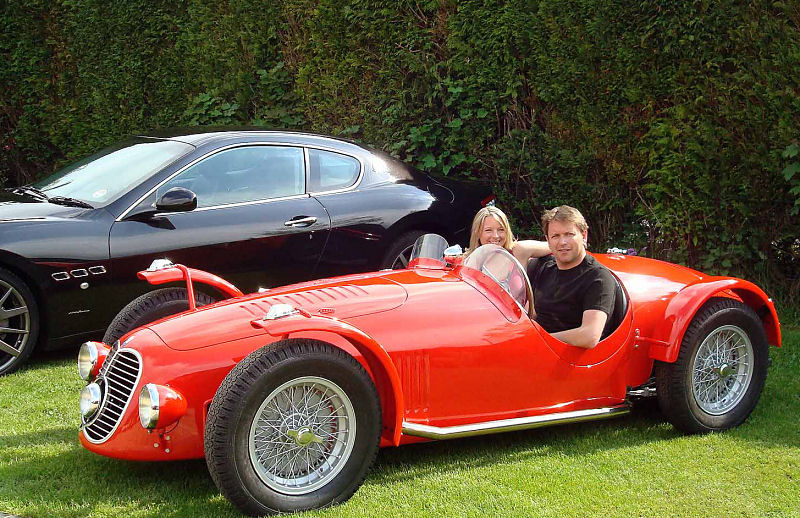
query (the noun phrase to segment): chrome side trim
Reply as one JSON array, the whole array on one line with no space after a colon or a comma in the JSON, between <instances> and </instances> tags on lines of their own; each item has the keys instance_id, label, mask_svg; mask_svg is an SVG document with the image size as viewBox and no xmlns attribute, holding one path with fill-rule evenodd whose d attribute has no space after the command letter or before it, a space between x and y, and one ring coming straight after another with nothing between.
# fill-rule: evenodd
<instances>
[{"instance_id":1,"label":"chrome side trim","mask_svg":"<svg viewBox=\"0 0 800 518\"><path fill-rule=\"evenodd\" d=\"M438 440L459 438L536 428L555 425L610 418L630 413L630 405L624 404L618 406L550 414L528 417L485 422L448 427L438 427L403 421L402 428L402 433L406 435Z\"/></svg>"}]
</instances>

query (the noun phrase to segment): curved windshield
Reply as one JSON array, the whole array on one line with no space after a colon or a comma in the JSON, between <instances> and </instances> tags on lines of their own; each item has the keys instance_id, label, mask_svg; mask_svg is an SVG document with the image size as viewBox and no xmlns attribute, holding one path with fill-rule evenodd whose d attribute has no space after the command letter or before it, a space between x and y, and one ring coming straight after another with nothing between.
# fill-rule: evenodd
<instances>
[{"instance_id":1,"label":"curved windshield","mask_svg":"<svg viewBox=\"0 0 800 518\"><path fill-rule=\"evenodd\" d=\"M437 234L425 234L417 239L414 243L409 261L409 268L421 264L429 265L434 264L444 264L443 258L444 252L449 246L445 238Z\"/></svg>"},{"instance_id":2,"label":"curved windshield","mask_svg":"<svg viewBox=\"0 0 800 518\"><path fill-rule=\"evenodd\" d=\"M33 185L44 192L48 197L59 196L85 201L96 207L104 206L117 198L156 172L192 150L193 146L182 142L139 138L134 138L107 148L89 157L68 166Z\"/></svg>"},{"instance_id":3,"label":"curved windshield","mask_svg":"<svg viewBox=\"0 0 800 518\"><path fill-rule=\"evenodd\" d=\"M529 302L532 298L532 292L529 280L522 266L506 249L494 244L488 244L479 247L466 258L462 264L463 268L469 268L480 271L502 287L517 303L527 314Z\"/></svg>"}]
</instances>

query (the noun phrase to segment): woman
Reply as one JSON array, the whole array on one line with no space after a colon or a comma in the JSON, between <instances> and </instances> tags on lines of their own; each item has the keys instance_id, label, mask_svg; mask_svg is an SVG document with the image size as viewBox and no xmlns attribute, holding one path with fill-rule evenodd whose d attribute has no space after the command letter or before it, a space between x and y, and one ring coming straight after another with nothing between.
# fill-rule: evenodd
<instances>
[{"instance_id":1,"label":"woman","mask_svg":"<svg viewBox=\"0 0 800 518\"><path fill-rule=\"evenodd\" d=\"M507 216L498 207L488 206L479 210L473 219L469 246L467 255L483 244L494 244L502 247L512 253L517 260L525 267L530 259L534 257L541 257L551 253L546 241L525 240L517 241L514 237Z\"/></svg>"}]
</instances>

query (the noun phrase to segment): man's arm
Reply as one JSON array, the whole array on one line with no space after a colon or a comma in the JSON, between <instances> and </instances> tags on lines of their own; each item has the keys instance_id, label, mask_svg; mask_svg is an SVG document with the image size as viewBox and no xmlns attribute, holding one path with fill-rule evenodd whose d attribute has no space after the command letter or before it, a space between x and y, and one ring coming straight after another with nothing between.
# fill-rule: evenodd
<instances>
[{"instance_id":1,"label":"man's arm","mask_svg":"<svg viewBox=\"0 0 800 518\"><path fill-rule=\"evenodd\" d=\"M524 267L528 262L531 258L545 256L551 253L548 243L544 241L527 240L515 241L512 251L514 256Z\"/></svg>"},{"instance_id":2,"label":"man's arm","mask_svg":"<svg viewBox=\"0 0 800 518\"><path fill-rule=\"evenodd\" d=\"M598 310L587 310L583 312L581 327L554 333L550 335L557 339L574 346L590 349L596 346L599 341L606 323L608 316L604 311Z\"/></svg>"}]
</instances>

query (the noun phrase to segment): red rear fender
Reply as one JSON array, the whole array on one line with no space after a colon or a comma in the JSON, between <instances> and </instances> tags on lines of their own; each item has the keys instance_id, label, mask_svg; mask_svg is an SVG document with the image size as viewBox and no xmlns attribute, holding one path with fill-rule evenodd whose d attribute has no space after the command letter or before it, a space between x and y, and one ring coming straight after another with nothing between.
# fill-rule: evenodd
<instances>
[{"instance_id":1,"label":"red rear fender","mask_svg":"<svg viewBox=\"0 0 800 518\"><path fill-rule=\"evenodd\" d=\"M666 362L673 362L677 359L682 339L692 320L701 307L713 296L724 296L738 299L755 310L762 320L768 343L779 347L781 343L781 332L778 317L772 300L756 285L744 280L726 277L708 277L702 280L687 286L675 295L667 305L662 321L656 328L652 338L658 342L650 346L650 358Z\"/></svg>"}]
</instances>

